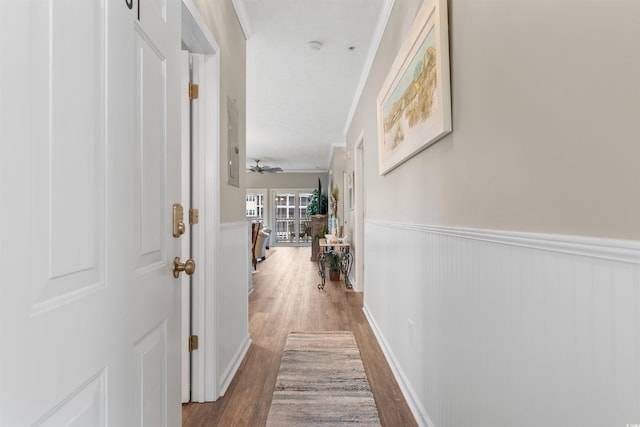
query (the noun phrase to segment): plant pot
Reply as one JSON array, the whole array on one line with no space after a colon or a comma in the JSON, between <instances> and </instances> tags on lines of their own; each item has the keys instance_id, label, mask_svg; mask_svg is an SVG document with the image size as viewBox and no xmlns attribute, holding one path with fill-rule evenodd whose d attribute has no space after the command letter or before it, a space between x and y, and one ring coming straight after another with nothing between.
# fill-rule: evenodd
<instances>
[{"instance_id":1,"label":"plant pot","mask_svg":"<svg viewBox=\"0 0 640 427\"><path fill-rule=\"evenodd\" d=\"M339 281L340 279L340 271L336 271L330 270L329 273L329 277L331 281Z\"/></svg>"}]
</instances>

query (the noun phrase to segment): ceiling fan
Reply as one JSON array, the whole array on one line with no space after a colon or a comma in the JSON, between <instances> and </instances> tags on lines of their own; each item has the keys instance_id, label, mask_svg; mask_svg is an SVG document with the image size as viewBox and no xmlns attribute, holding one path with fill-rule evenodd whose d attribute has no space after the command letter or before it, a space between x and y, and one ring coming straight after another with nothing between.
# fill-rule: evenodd
<instances>
[{"instance_id":1,"label":"ceiling fan","mask_svg":"<svg viewBox=\"0 0 640 427\"><path fill-rule=\"evenodd\" d=\"M256 173L270 173L283 172L282 168L278 167L260 166L259 164L260 160L255 160L257 165L247 168L247 172Z\"/></svg>"}]
</instances>

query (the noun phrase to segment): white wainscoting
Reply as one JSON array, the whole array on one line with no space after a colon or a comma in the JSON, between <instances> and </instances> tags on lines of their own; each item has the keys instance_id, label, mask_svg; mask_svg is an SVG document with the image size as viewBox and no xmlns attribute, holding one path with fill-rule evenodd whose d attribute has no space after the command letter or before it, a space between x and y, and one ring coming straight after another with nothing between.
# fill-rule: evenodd
<instances>
[{"instance_id":1,"label":"white wainscoting","mask_svg":"<svg viewBox=\"0 0 640 427\"><path fill-rule=\"evenodd\" d=\"M251 343L248 327L248 307L247 284L248 271L250 264L250 242L248 238L250 234L248 222L221 224L220 230L219 273L217 277L218 281L215 293L215 312L216 366L219 395L223 395L239 366Z\"/></svg>"},{"instance_id":2,"label":"white wainscoting","mask_svg":"<svg viewBox=\"0 0 640 427\"><path fill-rule=\"evenodd\" d=\"M431 426L517 427L564 426L624 426L640 423L640 242L436 227L367 221L365 225L365 311L419 424Z\"/></svg>"}]
</instances>

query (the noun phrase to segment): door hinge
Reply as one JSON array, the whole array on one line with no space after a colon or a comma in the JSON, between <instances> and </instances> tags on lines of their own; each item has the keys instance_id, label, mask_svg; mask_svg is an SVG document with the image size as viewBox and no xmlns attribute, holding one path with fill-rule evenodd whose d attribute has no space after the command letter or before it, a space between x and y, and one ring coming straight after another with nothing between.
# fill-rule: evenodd
<instances>
[{"instance_id":1,"label":"door hinge","mask_svg":"<svg viewBox=\"0 0 640 427\"><path fill-rule=\"evenodd\" d=\"M189 99L198 99L199 89L199 88L198 84L190 83L189 84Z\"/></svg>"},{"instance_id":2,"label":"door hinge","mask_svg":"<svg viewBox=\"0 0 640 427\"><path fill-rule=\"evenodd\" d=\"M188 344L189 352L191 352L198 349L198 336L196 335L191 335L189 338Z\"/></svg>"},{"instance_id":3,"label":"door hinge","mask_svg":"<svg viewBox=\"0 0 640 427\"><path fill-rule=\"evenodd\" d=\"M194 208L191 208L189 211L189 223L192 224L198 224L199 222L199 213L198 209Z\"/></svg>"}]
</instances>

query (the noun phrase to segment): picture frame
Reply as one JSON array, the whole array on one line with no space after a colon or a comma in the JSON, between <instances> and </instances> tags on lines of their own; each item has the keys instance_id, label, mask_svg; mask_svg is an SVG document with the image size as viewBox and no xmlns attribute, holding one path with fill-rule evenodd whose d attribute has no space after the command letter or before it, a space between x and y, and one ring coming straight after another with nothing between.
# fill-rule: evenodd
<instances>
[{"instance_id":1,"label":"picture frame","mask_svg":"<svg viewBox=\"0 0 640 427\"><path fill-rule=\"evenodd\" d=\"M385 175L412 157L437 141L452 131L451 108L447 0L425 0L416 17L394 61L377 97L379 174Z\"/></svg>"}]
</instances>

